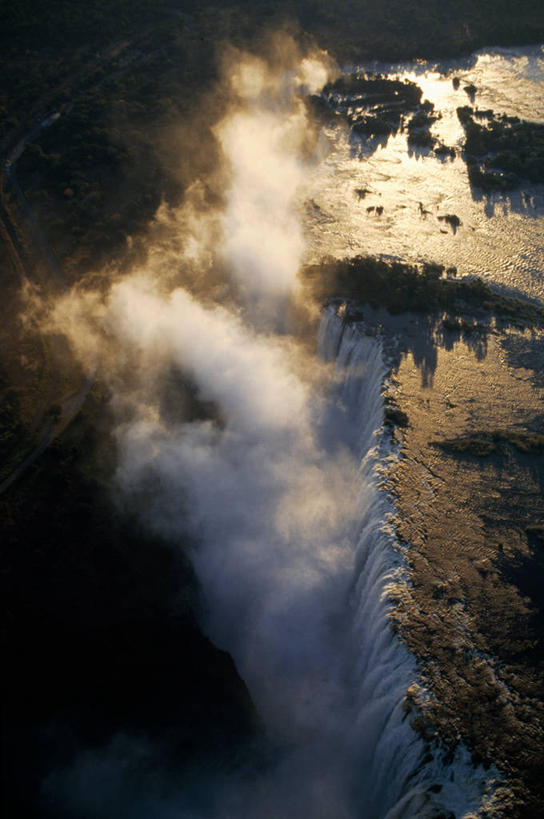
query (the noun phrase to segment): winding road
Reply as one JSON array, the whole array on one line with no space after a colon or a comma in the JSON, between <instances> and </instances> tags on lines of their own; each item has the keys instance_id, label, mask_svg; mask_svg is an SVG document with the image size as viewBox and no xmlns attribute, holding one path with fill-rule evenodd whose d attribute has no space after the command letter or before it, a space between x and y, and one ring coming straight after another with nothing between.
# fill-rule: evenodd
<instances>
[{"instance_id":1,"label":"winding road","mask_svg":"<svg viewBox=\"0 0 544 819\"><path fill-rule=\"evenodd\" d=\"M17 141L15 145L2 160L3 167L0 178L0 235L7 245L15 269L23 282L32 282L32 264L23 239L17 234L21 233L13 214L13 208L8 209L5 197L5 183L8 182L15 196L19 210L28 224L33 242L41 257L46 261L49 272L58 292L66 290L68 285L65 274L47 243L18 182L15 171L15 165L27 145L39 136L43 128L51 126L61 115L59 111L34 121L31 129ZM80 411L96 379L97 366L92 367L78 391L63 402L58 419L48 418L43 426L36 444L23 460L0 484L0 495L10 488L40 456L51 443L61 434Z\"/></svg>"}]
</instances>

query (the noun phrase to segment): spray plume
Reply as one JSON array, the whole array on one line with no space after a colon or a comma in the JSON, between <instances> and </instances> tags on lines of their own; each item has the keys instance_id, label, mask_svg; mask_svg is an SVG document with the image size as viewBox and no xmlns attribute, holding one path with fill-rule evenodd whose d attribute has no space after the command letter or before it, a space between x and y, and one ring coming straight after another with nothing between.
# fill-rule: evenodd
<instances>
[{"instance_id":1,"label":"spray plume","mask_svg":"<svg viewBox=\"0 0 544 819\"><path fill-rule=\"evenodd\" d=\"M317 91L328 78L329 62L320 56L294 57L292 47L281 71L261 59L230 53L224 60L231 105L214 130L224 161L214 180L194 183L180 211L160 210L154 227L160 240L149 248L147 264L115 282L105 297L73 294L57 305L53 322L68 334L79 357L99 355L119 415L117 483L126 498L137 501L143 487L154 487L146 506L146 524L175 541L188 532L195 543L192 558L207 601L204 629L219 646L230 651L270 735L285 751L269 772L233 782L218 778L211 782L215 803L200 811L179 792L167 803L148 795L129 810L130 816L234 816L242 818L356 817L410 816L416 802L425 816L427 774L410 779L421 764L422 746L402 715L402 697L414 674L413 663L395 641L389 625L386 587L398 574L399 560L391 548L392 535L383 523L389 512L378 492L376 434L383 420L381 394L384 366L379 342L343 334L343 323L330 313L324 317L320 364L285 333L285 308L298 295L297 274L305 246L297 206L297 193L305 173L312 132L304 104L304 93ZM98 768L119 769L115 747L99 760L89 755L49 784L75 803L79 815L114 816L112 792L87 810L78 797L81 781L92 782ZM189 378L209 411L206 417L193 418L163 410L164 383L173 372L180 383ZM203 190L219 180L227 187L222 208L203 208ZM350 373L343 390L329 388L335 362L340 383ZM387 781L387 767L394 771L394 782ZM116 780L122 792L122 771Z\"/></svg>"}]
</instances>

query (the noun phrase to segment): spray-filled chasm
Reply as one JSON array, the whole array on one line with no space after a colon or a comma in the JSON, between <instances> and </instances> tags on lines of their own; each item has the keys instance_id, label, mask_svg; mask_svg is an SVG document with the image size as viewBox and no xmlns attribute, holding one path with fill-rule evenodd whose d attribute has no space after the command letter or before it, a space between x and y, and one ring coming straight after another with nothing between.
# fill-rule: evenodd
<instances>
[{"instance_id":1,"label":"spray-filled chasm","mask_svg":"<svg viewBox=\"0 0 544 819\"><path fill-rule=\"evenodd\" d=\"M327 79L327 61L313 55L279 71L263 61L238 55L228 66L233 104L214 131L224 156L225 202L221 210L199 214L194 204L196 185L179 212L158 215L175 235L175 242L149 248L147 266L116 280L106 296L72 294L58 302L53 321L68 334L81 360L99 359L102 376L109 382L119 420L117 486L129 504L146 492L145 524L174 542L188 532L195 543L191 558L206 599L203 627L213 641L232 655L271 740L283 751L268 768L249 778L215 782L216 806L203 814L179 792L167 804L139 805L130 816L336 817L371 819L433 815L442 808L462 817L477 809L486 783L483 771L475 771L461 751L447 769L412 728L404 705L406 690L418 675L415 662L391 627L390 587L403 582L403 559L390 522L394 507L381 485L380 464L387 453L382 393L386 367L380 339L345 321L334 305L324 308L316 351L312 353L289 332L286 309L301 298L297 276L304 250L304 236L296 193L312 162L307 143L311 125L304 103L305 89L317 90ZM191 418L164 408L165 377L190 380L206 412ZM217 261L231 276L204 291L180 287L176 270L210 270ZM76 776L72 770L58 786L66 791ZM110 807L95 807L98 816L110 816Z\"/></svg>"}]
</instances>

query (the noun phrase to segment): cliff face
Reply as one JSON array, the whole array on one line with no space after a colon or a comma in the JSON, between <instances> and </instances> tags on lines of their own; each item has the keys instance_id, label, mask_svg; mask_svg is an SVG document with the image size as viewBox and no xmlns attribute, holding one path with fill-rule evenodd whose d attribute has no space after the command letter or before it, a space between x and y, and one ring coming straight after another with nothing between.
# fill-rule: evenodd
<instances>
[{"instance_id":1,"label":"cliff face","mask_svg":"<svg viewBox=\"0 0 544 819\"><path fill-rule=\"evenodd\" d=\"M541 523L544 513L543 493L544 469L541 446L542 356L544 341L542 330L496 327L484 342L483 324L467 333L446 323L430 332L423 344L421 316L408 313L395 317L361 307L366 323L381 325L392 364L392 398L406 417L393 431L401 452L390 483L398 514L397 532L409 547L406 554L412 583L400 593L395 614L401 634L420 662L421 680L426 689L425 702L414 692L424 718L413 721L431 743L437 735L451 754L461 739L472 754L473 761L496 766L504 779L494 798L498 816L534 817L542 805L542 691L543 651L541 638L543 620Z\"/></svg>"},{"instance_id":2,"label":"cliff face","mask_svg":"<svg viewBox=\"0 0 544 819\"><path fill-rule=\"evenodd\" d=\"M206 757L208 767L222 766L258 729L250 697L229 656L212 645L196 625L195 611L200 605L197 585L181 548L167 547L126 520L108 498L100 467L89 477L89 461L97 452L88 413L40 461L33 472L1 498L4 594L7 610L4 647L4 771L6 816L62 816L68 808L49 802L43 787L50 773L70 767L80 754L107 747L121 735L146 746L146 770L160 763L162 769L181 771L187 764Z\"/></svg>"}]
</instances>

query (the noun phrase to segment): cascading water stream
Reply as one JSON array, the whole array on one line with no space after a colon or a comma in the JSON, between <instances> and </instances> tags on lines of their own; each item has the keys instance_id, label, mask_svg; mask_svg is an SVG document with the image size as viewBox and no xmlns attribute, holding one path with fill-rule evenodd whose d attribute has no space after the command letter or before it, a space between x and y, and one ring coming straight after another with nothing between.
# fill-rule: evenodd
<instances>
[{"instance_id":1,"label":"cascading water stream","mask_svg":"<svg viewBox=\"0 0 544 819\"><path fill-rule=\"evenodd\" d=\"M405 704L406 691L417 675L416 662L391 628L388 586L402 581L404 561L389 520L394 510L386 493L380 486L380 464L388 454L386 437L380 433L383 423L382 385L386 372L381 344L378 338L367 336L361 327L347 323L334 305L324 309L319 333L318 352L325 361L334 362L337 383L336 392L348 422L355 429L354 445L359 464L357 479L359 524L355 542L352 589L350 599L352 618L347 662L352 712L346 731L350 752L357 817L364 819L378 819L436 815L437 810L453 811L455 816L462 816L481 805L486 778L485 772L472 768L468 753L459 751L454 762L445 768L439 753L429 754L429 748L410 725Z\"/></svg>"},{"instance_id":2,"label":"cascading water stream","mask_svg":"<svg viewBox=\"0 0 544 819\"><path fill-rule=\"evenodd\" d=\"M355 431L355 453L360 464L357 477L359 525L355 540L354 571L351 600L353 622L350 629L349 675L354 694L354 720L349 732L354 756L354 775L361 780L356 786L365 817L383 817L402 795L406 781L417 768L422 754L418 738L407 723L402 705L407 687L413 679L415 665L391 630L386 586L397 578L401 562L394 548L394 537L386 519L392 513L385 495L379 488L380 441L377 435L383 423L383 405L381 389L385 373L381 344L378 339L367 336L338 316L335 307L329 307L323 313L318 352L326 360L333 360L340 377L339 398Z\"/></svg>"},{"instance_id":3,"label":"cascading water stream","mask_svg":"<svg viewBox=\"0 0 544 819\"><path fill-rule=\"evenodd\" d=\"M382 386L386 372L381 341L348 324L333 306L324 309L317 352L334 370L333 382L312 426L318 451L290 440L301 462L291 468L320 472L320 480L334 467L336 447L350 447L352 455L341 463L353 485L346 525L335 519L333 527L322 536L313 523L294 539L274 531L278 516L272 513L263 531L246 533L247 520L240 516L233 531L220 545L204 532L204 543L195 553L195 565L211 607L206 629L213 640L231 653L269 733L283 749L280 763L249 791L231 790L225 800L233 816L255 819L276 815L296 819L305 814L326 819L404 819L435 816L439 811L449 811L460 817L480 806L487 776L471 766L469 756L460 751L453 764L445 767L438 751L432 753L410 724L405 703L406 690L417 677L415 660L391 628L389 586L402 582L403 558L389 520L394 511L386 492L381 487L381 466L389 451L384 429ZM260 456L273 460L286 441L273 439L263 450L259 445ZM267 511L283 504L274 485L261 500ZM238 453L232 479L239 480L241 459ZM250 534L258 539L248 554L246 541Z\"/></svg>"},{"instance_id":4,"label":"cascading water stream","mask_svg":"<svg viewBox=\"0 0 544 819\"><path fill-rule=\"evenodd\" d=\"M233 657L275 750L257 770L251 769L251 759L225 776L209 771L190 772L187 788L174 786L171 801L151 795L143 805L130 804L126 814L141 819L300 819L425 819L451 813L458 819L477 813L490 774L473 768L468 753L460 750L447 766L438 752L431 752L410 725L404 706L406 689L417 678L415 662L391 627L388 585L400 582L403 563L389 520L394 508L381 486L383 458L389 455L383 424L382 384L386 373L381 341L346 321L332 305L322 313L318 355L329 364L332 382L324 391L290 369L292 350L255 334L233 315L196 305L186 293L175 292L167 302L135 284L123 286L114 328L123 328L123 315L132 318L124 332L134 332L145 348L154 349L158 339L170 338L169 357L189 370L201 390L222 408L221 426L209 421L189 421L166 430L153 412L119 430L122 459L117 479L128 488L152 477L156 492L153 507L147 511L154 527L170 537L188 529L195 537L194 566L208 603L204 627L210 637ZM115 744L109 757L83 757L72 771L52 781L51 788L69 798L77 816L114 819L117 804L124 804L123 780L114 780L120 764ZM96 795L96 811L90 813L87 793L89 781ZM117 790L101 781L102 771L111 771Z\"/></svg>"}]
</instances>

